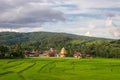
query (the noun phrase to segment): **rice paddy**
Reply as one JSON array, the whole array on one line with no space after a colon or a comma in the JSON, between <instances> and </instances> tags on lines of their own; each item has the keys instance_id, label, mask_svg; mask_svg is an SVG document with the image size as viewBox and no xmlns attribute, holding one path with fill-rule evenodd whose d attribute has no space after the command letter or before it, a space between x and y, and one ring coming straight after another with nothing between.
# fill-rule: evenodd
<instances>
[{"instance_id":1,"label":"rice paddy","mask_svg":"<svg viewBox=\"0 0 120 80\"><path fill-rule=\"evenodd\" d=\"M102 59L98 58L94 59L85 59L67 58L30 58L26 59L1 59L0 62L0 80L120 80L120 60L118 59Z\"/></svg>"}]
</instances>

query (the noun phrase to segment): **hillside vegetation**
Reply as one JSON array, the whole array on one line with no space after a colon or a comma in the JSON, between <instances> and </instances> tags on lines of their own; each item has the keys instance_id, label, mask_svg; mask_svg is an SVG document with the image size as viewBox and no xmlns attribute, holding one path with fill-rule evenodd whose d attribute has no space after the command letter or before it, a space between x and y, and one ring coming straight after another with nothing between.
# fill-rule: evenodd
<instances>
[{"instance_id":1,"label":"hillside vegetation","mask_svg":"<svg viewBox=\"0 0 120 80\"><path fill-rule=\"evenodd\" d=\"M0 35L0 57L2 58L7 56L8 57L24 57L24 55L23 55L25 50L37 50L41 52L42 54L45 51L51 49L49 48L53 48L59 53L62 47L66 47L65 48L67 51L67 56L73 56L73 53L76 52L81 52L83 54L89 54L93 56L91 57L99 57L116 58L120 58L120 40L114 40L102 38L89 37L76 35L64 33L60 33L42 32L38 32L24 33L6 32L1 32Z\"/></svg>"},{"instance_id":2,"label":"hillside vegetation","mask_svg":"<svg viewBox=\"0 0 120 80\"><path fill-rule=\"evenodd\" d=\"M59 33L45 32L38 32L24 33L9 32L0 32L0 44L13 45L15 45L17 43L27 43L35 41L42 41L40 40L48 41L52 41L56 40L54 41L59 40L59 41L66 40L74 40L78 39L89 40L103 40L106 38L101 38L89 37L76 35L64 33Z\"/></svg>"}]
</instances>

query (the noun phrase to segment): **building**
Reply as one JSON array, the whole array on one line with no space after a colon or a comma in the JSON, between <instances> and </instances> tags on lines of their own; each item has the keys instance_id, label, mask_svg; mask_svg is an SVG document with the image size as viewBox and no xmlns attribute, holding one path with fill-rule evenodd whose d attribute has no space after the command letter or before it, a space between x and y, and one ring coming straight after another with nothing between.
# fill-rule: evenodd
<instances>
[{"instance_id":1,"label":"building","mask_svg":"<svg viewBox=\"0 0 120 80\"><path fill-rule=\"evenodd\" d=\"M55 57L57 53L55 49L54 48L50 48L50 50L49 51L45 51L44 54L44 56L51 57Z\"/></svg>"},{"instance_id":2,"label":"building","mask_svg":"<svg viewBox=\"0 0 120 80\"><path fill-rule=\"evenodd\" d=\"M39 51L37 50L35 51L34 49L33 51L25 50L24 55L27 57L38 57L39 55Z\"/></svg>"},{"instance_id":3,"label":"building","mask_svg":"<svg viewBox=\"0 0 120 80\"><path fill-rule=\"evenodd\" d=\"M61 56L59 57L65 57L67 53L65 48L63 47L61 50L59 55Z\"/></svg>"},{"instance_id":4,"label":"building","mask_svg":"<svg viewBox=\"0 0 120 80\"><path fill-rule=\"evenodd\" d=\"M73 56L76 58L81 58L82 56L83 55L79 52L74 52Z\"/></svg>"}]
</instances>

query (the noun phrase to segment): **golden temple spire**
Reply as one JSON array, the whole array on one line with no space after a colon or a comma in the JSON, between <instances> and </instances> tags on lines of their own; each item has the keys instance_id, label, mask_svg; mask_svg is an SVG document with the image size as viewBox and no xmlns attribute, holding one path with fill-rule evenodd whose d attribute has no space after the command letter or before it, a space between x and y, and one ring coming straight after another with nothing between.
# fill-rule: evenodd
<instances>
[{"instance_id":1,"label":"golden temple spire","mask_svg":"<svg viewBox=\"0 0 120 80\"><path fill-rule=\"evenodd\" d=\"M61 57L65 57L66 51L64 47L61 49L60 56Z\"/></svg>"}]
</instances>

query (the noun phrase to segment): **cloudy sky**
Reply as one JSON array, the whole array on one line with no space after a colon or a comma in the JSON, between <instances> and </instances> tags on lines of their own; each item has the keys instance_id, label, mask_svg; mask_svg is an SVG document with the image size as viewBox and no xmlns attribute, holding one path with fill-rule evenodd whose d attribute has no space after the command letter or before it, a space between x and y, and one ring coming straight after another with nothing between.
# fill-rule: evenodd
<instances>
[{"instance_id":1,"label":"cloudy sky","mask_svg":"<svg viewBox=\"0 0 120 80\"><path fill-rule=\"evenodd\" d=\"M0 32L2 31L6 31L25 32L43 31L56 32L62 32L75 34L88 36L99 37L112 38L116 39L120 39L120 0L0 0Z\"/></svg>"}]
</instances>

